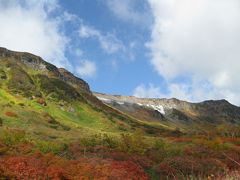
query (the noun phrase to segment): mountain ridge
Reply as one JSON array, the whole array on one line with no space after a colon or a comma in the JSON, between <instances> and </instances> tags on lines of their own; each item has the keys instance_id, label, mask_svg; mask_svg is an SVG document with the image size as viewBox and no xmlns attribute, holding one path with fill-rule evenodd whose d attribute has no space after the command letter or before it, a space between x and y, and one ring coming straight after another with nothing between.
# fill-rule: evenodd
<instances>
[{"instance_id":1,"label":"mountain ridge","mask_svg":"<svg viewBox=\"0 0 240 180\"><path fill-rule=\"evenodd\" d=\"M139 98L132 96L110 95L102 93L98 93L94 92L93 94L105 103L111 106L130 114L135 116L136 118L145 119L145 120L150 119L157 119L153 118L151 114L145 118L141 117L140 108L142 112L145 111L145 113L151 109L159 112L163 116L158 120L167 119L170 121L175 122L180 121L180 124L188 124L189 122L193 123L197 122L201 123L205 121L209 123L220 123L224 122L229 123L240 123L240 107L234 105L230 103L226 100L209 100L197 103L195 103L179 100L175 98L168 99L164 98ZM130 110L130 104L134 104L135 109L138 113L133 112L134 110Z\"/></svg>"},{"instance_id":2,"label":"mountain ridge","mask_svg":"<svg viewBox=\"0 0 240 180\"><path fill-rule=\"evenodd\" d=\"M200 101L198 102L193 102L179 99L174 97L170 98L153 98L155 97L151 98L139 97L132 95L125 95L115 94L111 94L99 92L94 91L93 94L98 95L105 96L103 95L107 96L119 98L123 98L127 99L125 98L140 100L149 100L154 102L155 101L161 100L165 101L174 102L174 101L176 102L180 102L192 104L198 104L203 103L201 104L208 103L221 103L230 104L237 107L240 107L240 106L238 106L229 102L228 100L224 99L220 99L212 100L212 99Z\"/></svg>"}]
</instances>

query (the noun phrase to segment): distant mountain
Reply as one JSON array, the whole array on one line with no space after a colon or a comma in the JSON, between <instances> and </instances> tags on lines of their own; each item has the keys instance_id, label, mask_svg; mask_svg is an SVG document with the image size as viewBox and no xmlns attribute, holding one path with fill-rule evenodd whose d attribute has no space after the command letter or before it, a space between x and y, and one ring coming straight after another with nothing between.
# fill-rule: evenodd
<instances>
[{"instance_id":1,"label":"distant mountain","mask_svg":"<svg viewBox=\"0 0 240 180\"><path fill-rule=\"evenodd\" d=\"M192 103L184 101L179 100L174 98L170 99L158 99L138 98L131 96L118 96L110 95L99 93L93 93L96 97L106 104L110 105L110 106L130 115L134 117L145 121L166 122L176 124L181 126L185 126L193 124L204 123L208 123L216 125L223 123L236 124L240 124L240 107L231 104L225 100L215 100L206 101L198 103Z\"/></svg>"}]
</instances>

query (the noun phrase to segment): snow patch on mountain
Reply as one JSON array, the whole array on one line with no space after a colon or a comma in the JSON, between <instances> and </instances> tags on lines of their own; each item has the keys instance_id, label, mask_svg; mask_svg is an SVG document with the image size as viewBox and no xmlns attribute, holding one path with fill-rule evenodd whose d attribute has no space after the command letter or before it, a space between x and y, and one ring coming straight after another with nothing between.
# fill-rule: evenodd
<instances>
[{"instance_id":1,"label":"snow patch on mountain","mask_svg":"<svg viewBox=\"0 0 240 180\"><path fill-rule=\"evenodd\" d=\"M147 107L149 107L155 110L156 110L162 114L165 114L164 107L161 105L157 105L147 104Z\"/></svg>"},{"instance_id":2,"label":"snow patch on mountain","mask_svg":"<svg viewBox=\"0 0 240 180\"><path fill-rule=\"evenodd\" d=\"M120 105L124 105L124 102L118 101L115 102Z\"/></svg>"},{"instance_id":3,"label":"snow patch on mountain","mask_svg":"<svg viewBox=\"0 0 240 180\"><path fill-rule=\"evenodd\" d=\"M97 96L98 99L104 102L111 102L112 100L106 98L100 97Z\"/></svg>"}]
</instances>

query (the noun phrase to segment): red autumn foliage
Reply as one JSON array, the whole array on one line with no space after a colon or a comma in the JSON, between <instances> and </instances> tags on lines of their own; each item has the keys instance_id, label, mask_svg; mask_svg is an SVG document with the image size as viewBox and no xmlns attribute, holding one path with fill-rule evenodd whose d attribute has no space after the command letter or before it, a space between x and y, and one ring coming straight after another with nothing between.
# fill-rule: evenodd
<instances>
[{"instance_id":1,"label":"red autumn foliage","mask_svg":"<svg viewBox=\"0 0 240 180\"><path fill-rule=\"evenodd\" d=\"M17 143L19 144L12 145L11 148L8 148L11 154L17 154L21 153L21 155L22 155L26 154L24 155L31 153L33 150L33 145L29 143ZM1 153L1 146L0 148L0 155Z\"/></svg>"},{"instance_id":2,"label":"red autumn foliage","mask_svg":"<svg viewBox=\"0 0 240 180\"><path fill-rule=\"evenodd\" d=\"M117 170L118 173L118 176L115 175L116 179L118 177L121 177L127 179L140 179L145 180L143 179L148 179L148 176L146 175L141 167L135 163L131 161L124 161L120 162L116 161L113 161L110 166L113 170L111 173L111 174L113 177L114 180L114 172L115 170L115 174ZM125 169L125 171L122 170Z\"/></svg>"},{"instance_id":3,"label":"red autumn foliage","mask_svg":"<svg viewBox=\"0 0 240 180\"><path fill-rule=\"evenodd\" d=\"M225 164L227 168L231 170L240 169L240 149L238 146L232 147L228 149L223 150L215 151L214 150L204 146L196 146L192 147L189 147L185 149L184 154L187 156L191 156L197 159L198 158L202 159L203 160L212 159L216 159L221 160L221 162Z\"/></svg>"},{"instance_id":4,"label":"red autumn foliage","mask_svg":"<svg viewBox=\"0 0 240 180\"><path fill-rule=\"evenodd\" d=\"M169 137L168 139L174 142L179 143L185 142L186 143L192 142L192 138L184 137Z\"/></svg>"},{"instance_id":5,"label":"red autumn foliage","mask_svg":"<svg viewBox=\"0 0 240 180\"><path fill-rule=\"evenodd\" d=\"M223 142L226 142L231 143L237 146L240 146L240 138L223 138Z\"/></svg>"},{"instance_id":6,"label":"red autumn foliage","mask_svg":"<svg viewBox=\"0 0 240 180\"><path fill-rule=\"evenodd\" d=\"M144 168L149 168L153 163L150 159L145 156L135 155L130 155L128 154L115 149L110 149L105 147L99 146L91 147L85 148L87 147L80 146L76 144L72 144L69 148L69 151L71 155L74 159L78 159L82 157L100 157L106 159L111 159L117 161L132 161Z\"/></svg>"},{"instance_id":7,"label":"red autumn foliage","mask_svg":"<svg viewBox=\"0 0 240 180\"><path fill-rule=\"evenodd\" d=\"M219 160L218 159L210 158L203 159L195 158L189 156L185 156L183 157L177 157L169 158L160 163L156 170L158 173L166 176L177 175L183 175L181 174L188 175L203 175L218 174L221 172L225 172L227 169L226 165Z\"/></svg>"},{"instance_id":8,"label":"red autumn foliage","mask_svg":"<svg viewBox=\"0 0 240 180\"><path fill-rule=\"evenodd\" d=\"M175 174L179 172L181 172L184 174L195 174L200 168L200 164L193 159L194 158L188 157L176 157L172 158L169 158L165 160L158 166L157 171L158 172L161 174L170 175Z\"/></svg>"},{"instance_id":9,"label":"red autumn foliage","mask_svg":"<svg viewBox=\"0 0 240 180\"><path fill-rule=\"evenodd\" d=\"M132 161L117 161L108 159L92 158L84 158L77 160L73 161L63 159L52 154L44 155L38 153L30 156L7 157L0 160L0 171L2 174L6 174L17 179L80 179L90 179L94 178L99 179L144 179L149 179L149 178L140 165L137 164Z\"/></svg>"},{"instance_id":10,"label":"red autumn foliage","mask_svg":"<svg viewBox=\"0 0 240 180\"><path fill-rule=\"evenodd\" d=\"M127 161L132 159L131 156L128 155L128 154L118 151L114 150L116 151L108 151L104 152L104 156L105 158L109 158L117 161Z\"/></svg>"},{"instance_id":11,"label":"red autumn foliage","mask_svg":"<svg viewBox=\"0 0 240 180\"><path fill-rule=\"evenodd\" d=\"M5 115L9 117L17 117L17 114L13 112L8 111L4 113L6 114Z\"/></svg>"},{"instance_id":12,"label":"red autumn foliage","mask_svg":"<svg viewBox=\"0 0 240 180\"><path fill-rule=\"evenodd\" d=\"M197 145L192 147L188 147L184 150L184 154L188 156L192 156L198 158L203 158L216 157L218 156L218 152L215 151L205 146L203 146Z\"/></svg>"},{"instance_id":13,"label":"red autumn foliage","mask_svg":"<svg viewBox=\"0 0 240 180\"><path fill-rule=\"evenodd\" d=\"M11 157L9 158L3 159L0 161L1 167L0 169L4 172L6 173L6 172L10 174L18 179L27 179L34 178L32 179L43 178L47 177L44 175L45 169L40 160L33 157Z\"/></svg>"},{"instance_id":14,"label":"red autumn foliage","mask_svg":"<svg viewBox=\"0 0 240 180\"><path fill-rule=\"evenodd\" d=\"M222 152L222 159L224 160L222 160L227 166L230 170L233 170L240 169L240 149L239 147L235 147L237 148L234 148L230 150L226 150Z\"/></svg>"}]
</instances>

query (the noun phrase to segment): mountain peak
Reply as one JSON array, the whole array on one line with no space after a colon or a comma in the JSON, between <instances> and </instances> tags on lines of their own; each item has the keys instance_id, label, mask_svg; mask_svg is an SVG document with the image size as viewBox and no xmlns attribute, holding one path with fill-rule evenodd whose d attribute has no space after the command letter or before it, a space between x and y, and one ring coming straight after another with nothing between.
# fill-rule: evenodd
<instances>
[{"instance_id":1,"label":"mountain peak","mask_svg":"<svg viewBox=\"0 0 240 180\"><path fill-rule=\"evenodd\" d=\"M31 69L40 73L47 76L56 78L61 80L77 89L80 93L90 93L90 89L88 84L83 80L75 76L64 68L58 68L54 65L49 63L41 58L41 57L31 54L32 53L22 52L12 51L2 47L0 47L0 58L13 62L14 61L21 66L23 65L27 68Z\"/></svg>"},{"instance_id":2,"label":"mountain peak","mask_svg":"<svg viewBox=\"0 0 240 180\"><path fill-rule=\"evenodd\" d=\"M62 76L63 80L67 82L77 89L83 93L92 93L90 92L90 88L88 84L88 83L81 79L75 76L70 72L67 70L63 68L60 68L58 69L60 73Z\"/></svg>"},{"instance_id":3,"label":"mountain peak","mask_svg":"<svg viewBox=\"0 0 240 180\"><path fill-rule=\"evenodd\" d=\"M222 100L207 100L202 102L202 104L209 105L229 105L236 106L230 103L230 102L225 99L220 99Z\"/></svg>"}]
</instances>

